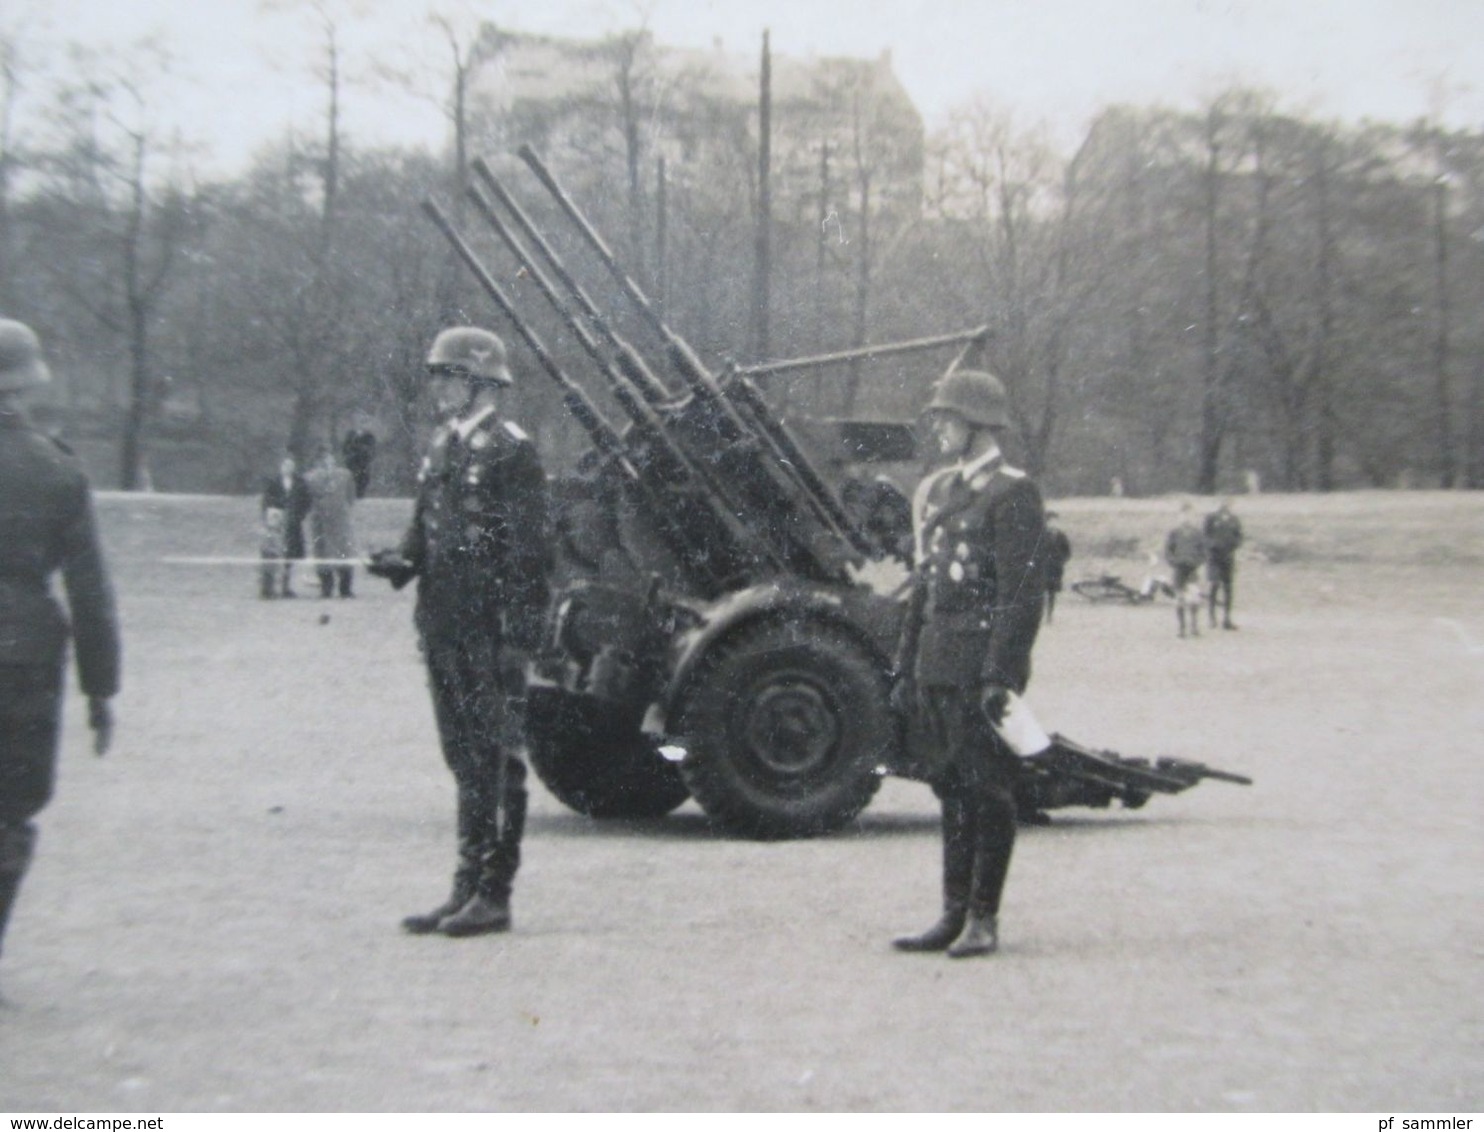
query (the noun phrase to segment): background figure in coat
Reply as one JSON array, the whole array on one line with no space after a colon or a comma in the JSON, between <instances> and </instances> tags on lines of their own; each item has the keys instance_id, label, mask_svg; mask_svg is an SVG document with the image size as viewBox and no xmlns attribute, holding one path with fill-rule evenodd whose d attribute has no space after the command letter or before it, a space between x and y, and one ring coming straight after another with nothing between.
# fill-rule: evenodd
<instances>
[{"instance_id":1,"label":"background figure in coat","mask_svg":"<svg viewBox=\"0 0 1484 1132\"><path fill-rule=\"evenodd\" d=\"M1232 610L1236 552L1243 540L1242 524L1232 510L1230 499L1223 499L1217 510L1205 516L1203 527L1208 553L1207 566L1209 593L1209 614L1211 628L1217 627L1216 613L1219 598L1223 608L1222 629L1236 630L1231 615Z\"/></svg>"},{"instance_id":2,"label":"background figure in coat","mask_svg":"<svg viewBox=\"0 0 1484 1132\"><path fill-rule=\"evenodd\" d=\"M268 513L271 509L282 512L281 528L284 551L278 593L289 599L297 596L292 587L292 570L294 561L305 558L304 522L310 509L311 501L307 485L296 469L296 462L291 455L286 454L281 461L278 474L266 480L260 502L260 509L265 529L268 525ZM275 597L271 579L263 592L264 597Z\"/></svg>"},{"instance_id":3,"label":"background figure in coat","mask_svg":"<svg viewBox=\"0 0 1484 1132\"><path fill-rule=\"evenodd\" d=\"M120 652L112 590L98 542L88 481L70 452L32 427L20 403L24 394L50 380L35 333L19 322L0 320L0 943L34 848L37 833L32 820L51 799L54 784L69 624L49 590L52 575L60 571L66 592L79 682L87 698L95 752L102 756L110 744L113 725L109 701L119 688Z\"/></svg>"},{"instance_id":4,"label":"background figure in coat","mask_svg":"<svg viewBox=\"0 0 1484 1132\"><path fill-rule=\"evenodd\" d=\"M340 598L352 598L354 566L349 562L357 554L353 528L353 508L357 497L355 484L351 472L337 464L333 451L327 448L321 451L315 465L305 477L311 503L309 518L313 556L317 559L316 570L322 598L330 598L336 591L336 580ZM341 560L337 565L327 564L333 560Z\"/></svg>"},{"instance_id":5,"label":"background figure in coat","mask_svg":"<svg viewBox=\"0 0 1484 1132\"><path fill-rule=\"evenodd\" d=\"M352 474L357 499L364 497L369 487L372 469L378 442L376 435L362 424L347 431L342 441L341 456L345 468Z\"/></svg>"},{"instance_id":6,"label":"background figure in coat","mask_svg":"<svg viewBox=\"0 0 1484 1132\"><path fill-rule=\"evenodd\" d=\"M916 712L931 741L930 781L942 804L943 908L941 919L923 934L896 939L894 946L903 951L945 951L954 958L987 954L997 949L998 910L1015 840L1017 759L994 730L1009 704L1009 693L1023 693L1030 675L1031 653L1043 615L1046 538L1042 500L1035 483L1004 460L998 439L1010 423L1004 386L990 374L959 369L941 380L924 415L941 455L952 463L924 478L913 499L915 559L914 583L897 656L896 704Z\"/></svg>"},{"instance_id":7,"label":"background figure in coat","mask_svg":"<svg viewBox=\"0 0 1484 1132\"><path fill-rule=\"evenodd\" d=\"M449 899L428 913L405 917L401 924L407 932L467 936L506 931L511 927L510 896L518 864L527 803L521 729L526 655L540 645L545 625L551 555L546 480L534 445L519 427L497 415L497 393L512 384L503 342L490 331L463 326L440 332L431 347L426 368L443 423L434 432L421 468L414 516L399 549L374 554L369 570L399 587L419 578L416 618L445 759L458 791L458 860Z\"/></svg>"},{"instance_id":8,"label":"background figure in coat","mask_svg":"<svg viewBox=\"0 0 1484 1132\"><path fill-rule=\"evenodd\" d=\"M1052 622L1057 595L1062 590L1066 565L1072 555L1070 540L1063 530L1050 522L1057 517L1055 512L1047 511L1045 570L1045 619L1048 625Z\"/></svg>"}]
</instances>

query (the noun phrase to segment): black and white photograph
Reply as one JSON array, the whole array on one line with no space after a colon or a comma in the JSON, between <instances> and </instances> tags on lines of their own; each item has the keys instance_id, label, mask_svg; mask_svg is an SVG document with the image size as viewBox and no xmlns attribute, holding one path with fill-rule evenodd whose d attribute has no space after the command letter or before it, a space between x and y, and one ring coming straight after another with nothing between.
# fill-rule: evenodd
<instances>
[{"instance_id":1,"label":"black and white photograph","mask_svg":"<svg viewBox=\"0 0 1484 1132\"><path fill-rule=\"evenodd\" d=\"M1484 1106L1484 11L1464 0L9 0L0 11L0 1111L21 1128L110 1113L156 1129L217 1114L758 1113L1233 1114L1362 1114L1382 1128L1467 1130Z\"/></svg>"}]
</instances>

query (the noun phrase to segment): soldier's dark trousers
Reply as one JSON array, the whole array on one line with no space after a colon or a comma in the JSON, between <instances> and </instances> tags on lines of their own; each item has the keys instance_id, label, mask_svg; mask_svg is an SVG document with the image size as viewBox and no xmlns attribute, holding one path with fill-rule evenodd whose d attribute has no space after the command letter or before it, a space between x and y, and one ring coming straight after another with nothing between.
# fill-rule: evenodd
<instances>
[{"instance_id":1,"label":"soldier's dark trousers","mask_svg":"<svg viewBox=\"0 0 1484 1132\"><path fill-rule=\"evenodd\" d=\"M476 894L500 903L508 903L518 866L527 806L526 768L513 747L519 723L508 715L517 709L508 701L500 676L498 642L472 633L444 642L424 642L433 702L445 760L457 784L458 863L453 884L452 900L461 902Z\"/></svg>"},{"instance_id":2,"label":"soldier's dark trousers","mask_svg":"<svg viewBox=\"0 0 1484 1132\"><path fill-rule=\"evenodd\" d=\"M50 802L54 786L62 684L62 668L45 666L0 665L0 946L3 940L10 913L32 855L37 834L31 819Z\"/></svg>"},{"instance_id":3,"label":"soldier's dark trousers","mask_svg":"<svg viewBox=\"0 0 1484 1132\"><path fill-rule=\"evenodd\" d=\"M978 705L978 689L931 688L926 691L929 722L936 741L942 744L947 767L933 779L933 790L942 803L943 876L945 908L964 908L976 916L997 915L1013 851L1016 827L1014 786L1019 766L982 715Z\"/></svg>"}]
</instances>

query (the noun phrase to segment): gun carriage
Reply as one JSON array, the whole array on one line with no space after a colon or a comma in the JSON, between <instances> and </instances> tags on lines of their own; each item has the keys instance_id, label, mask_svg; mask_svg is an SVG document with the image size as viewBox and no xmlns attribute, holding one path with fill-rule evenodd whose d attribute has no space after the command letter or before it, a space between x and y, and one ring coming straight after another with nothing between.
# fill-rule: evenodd
<instances>
[{"instance_id":1,"label":"gun carriage","mask_svg":"<svg viewBox=\"0 0 1484 1132\"><path fill-rule=\"evenodd\" d=\"M870 803L884 774L922 777L909 736L889 705L890 669L903 604L889 581L901 578L906 498L885 484L841 483L769 404L757 382L766 375L836 365L869 357L958 348L955 366L984 341L985 328L804 359L712 371L667 323L533 149L523 146L520 156L584 250L639 318L647 355L622 334L493 168L476 159L468 199L590 362L587 385L569 375L465 237L431 200L424 209L535 358L592 444L578 475L559 484L557 516L561 564L547 647L535 660L527 704L530 759L545 786L567 806L593 817L656 817L693 797L710 817L732 833L763 838L806 836L840 828ZM1154 791L1184 789L1211 773L1193 762L1178 772L1080 749L1028 768L1023 806L1028 813L1062 805L1141 804ZM622 425L612 423L595 392L622 412Z\"/></svg>"}]
</instances>

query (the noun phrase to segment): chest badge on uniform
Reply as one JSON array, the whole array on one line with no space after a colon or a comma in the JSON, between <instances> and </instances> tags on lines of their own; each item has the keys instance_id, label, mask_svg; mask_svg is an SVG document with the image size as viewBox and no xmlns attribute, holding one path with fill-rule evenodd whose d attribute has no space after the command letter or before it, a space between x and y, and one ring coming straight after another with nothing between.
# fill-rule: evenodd
<instances>
[{"instance_id":1,"label":"chest badge on uniform","mask_svg":"<svg viewBox=\"0 0 1484 1132\"><path fill-rule=\"evenodd\" d=\"M480 431L474 434L469 441L469 447L473 450L478 451L490 446L491 439L488 433Z\"/></svg>"}]
</instances>

